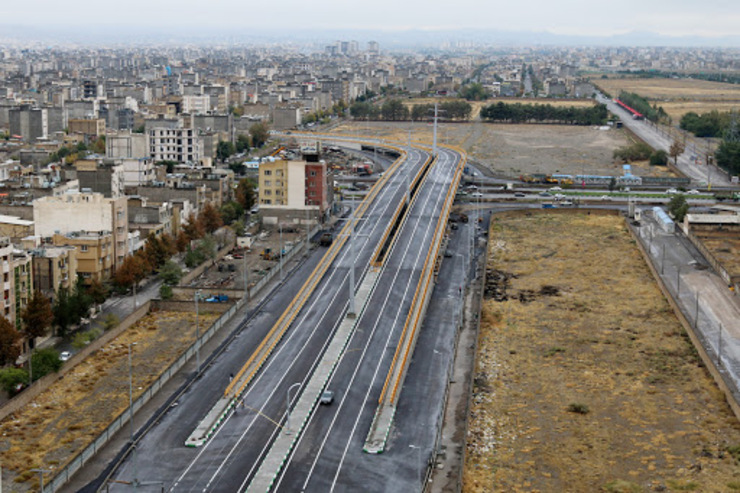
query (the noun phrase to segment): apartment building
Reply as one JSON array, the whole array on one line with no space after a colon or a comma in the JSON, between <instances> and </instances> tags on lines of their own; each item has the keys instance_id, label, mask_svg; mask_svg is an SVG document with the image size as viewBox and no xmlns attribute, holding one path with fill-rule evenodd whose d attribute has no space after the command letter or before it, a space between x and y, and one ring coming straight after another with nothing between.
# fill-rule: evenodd
<instances>
[{"instance_id":1,"label":"apartment building","mask_svg":"<svg viewBox=\"0 0 740 493\"><path fill-rule=\"evenodd\" d=\"M68 127L69 133L75 133L85 135L86 137L97 138L102 135L105 135L106 127L106 121L101 118L96 119L68 119Z\"/></svg>"},{"instance_id":2,"label":"apartment building","mask_svg":"<svg viewBox=\"0 0 740 493\"><path fill-rule=\"evenodd\" d=\"M122 264L124 258L128 253L128 220L127 197L107 198L99 193L73 193L56 196L49 196L35 200L33 204L35 229L35 235L43 237L50 237L54 234L63 235L74 233L78 231L99 232L108 232L112 239L112 266L113 270Z\"/></svg>"},{"instance_id":3,"label":"apartment building","mask_svg":"<svg viewBox=\"0 0 740 493\"><path fill-rule=\"evenodd\" d=\"M300 224L308 221L312 222L321 221L331 206L331 187L325 162L313 162L277 160L260 163L259 169L259 204L263 222L267 224Z\"/></svg>"},{"instance_id":4,"label":"apartment building","mask_svg":"<svg viewBox=\"0 0 740 493\"><path fill-rule=\"evenodd\" d=\"M180 163L199 163L201 156L200 143L194 129L190 128L168 128L156 127L148 130L149 144L149 153L151 158L155 161L172 161Z\"/></svg>"},{"instance_id":5,"label":"apartment building","mask_svg":"<svg viewBox=\"0 0 740 493\"><path fill-rule=\"evenodd\" d=\"M77 266L77 274L82 278L85 285L90 285L94 281L103 281L109 278L113 272L114 253L113 244L113 235L108 231L89 232L85 231L79 231L63 234L53 234L52 243L57 246L70 246L76 248Z\"/></svg>"},{"instance_id":6,"label":"apartment building","mask_svg":"<svg viewBox=\"0 0 740 493\"><path fill-rule=\"evenodd\" d=\"M32 258L32 272L34 289L39 291L53 301L60 287L70 289L75 285L77 277L77 249L72 246L41 245L30 250Z\"/></svg>"}]
</instances>

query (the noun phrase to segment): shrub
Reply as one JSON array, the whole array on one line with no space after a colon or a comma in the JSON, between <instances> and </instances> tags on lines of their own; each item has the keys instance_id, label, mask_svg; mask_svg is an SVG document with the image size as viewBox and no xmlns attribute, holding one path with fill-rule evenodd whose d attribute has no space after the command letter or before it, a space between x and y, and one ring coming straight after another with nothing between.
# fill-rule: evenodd
<instances>
[{"instance_id":1,"label":"shrub","mask_svg":"<svg viewBox=\"0 0 740 493\"><path fill-rule=\"evenodd\" d=\"M567 408L568 412L570 412L580 414L587 414L591 411L587 405L580 403L570 403Z\"/></svg>"},{"instance_id":2,"label":"shrub","mask_svg":"<svg viewBox=\"0 0 740 493\"><path fill-rule=\"evenodd\" d=\"M25 369L13 368L7 368L0 370L0 384L10 397L14 396L18 391L16 390L20 384L27 385L29 376Z\"/></svg>"}]
</instances>

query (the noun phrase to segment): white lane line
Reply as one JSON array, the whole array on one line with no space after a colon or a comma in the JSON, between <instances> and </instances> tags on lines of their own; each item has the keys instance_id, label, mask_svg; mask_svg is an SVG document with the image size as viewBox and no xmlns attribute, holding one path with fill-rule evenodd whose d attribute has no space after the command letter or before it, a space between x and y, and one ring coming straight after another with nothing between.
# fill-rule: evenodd
<instances>
[{"instance_id":1,"label":"white lane line","mask_svg":"<svg viewBox=\"0 0 740 493\"><path fill-rule=\"evenodd\" d=\"M246 430L241 435L237 443L233 446L224 459L217 458L222 455L228 446L221 447L212 457L212 460L206 462L206 466L210 465L214 465L220 460L222 460L218 467L219 472L229 458L259 417L258 413L252 420ZM224 428L222 425L207 443L171 487L169 491L173 491L201 458L214 442L216 438ZM377 216L381 217L389 208L391 201L384 196L393 193L397 187L385 187L370 207L369 215L380 208L383 212ZM269 360L263 371L261 371L254 383L247 392L243 399L247 398L249 394L253 391L268 369L270 369L273 363L280 360L279 356L298 331L291 331L288 339L281 346L276 355ZM328 288L334 284L326 281L323 285L311 306L304 313L297 325L303 323ZM361 242L360 253L365 249L370 240L370 235L374 234L376 230L380 225L380 221L376 221L373 226L369 235ZM260 410L262 412L275 392L275 390L285 379L286 371L280 381L275 386ZM339 266L349 254L348 250L344 249L336 265ZM296 360L308 345L304 345L299 353L291 363L289 369L292 368ZM332 273L329 278L330 281L339 272L335 269L332 269ZM309 340L315 333L319 325L317 323L309 336ZM347 273L339 281L340 285L344 283ZM213 480L214 474L208 483L210 484ZM203 477L205 470L199 477ZM341 290L337 290L337 294L341 292ZM332 301L337 297L336 293ZM198 481L196 478L196 485Z\"/></svg>"}]
</instances>

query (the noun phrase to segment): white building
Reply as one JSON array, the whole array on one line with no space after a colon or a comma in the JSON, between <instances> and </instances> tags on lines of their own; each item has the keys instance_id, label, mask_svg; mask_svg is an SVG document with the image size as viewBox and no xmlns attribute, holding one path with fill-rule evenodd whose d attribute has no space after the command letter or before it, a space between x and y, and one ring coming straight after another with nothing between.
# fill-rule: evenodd
<instances>
[{"instance_id":1,"label":"white building","mask_svg":"<svg viewBox=\"0 0 740 493\"><path fill-rule=\"evenodd\" d=\"M180 163L199 163L201 157L200 140L193 128L164 128L156 127L148 131L150 157L155 161L172 161Z\"/></svg>"}]
</instances>

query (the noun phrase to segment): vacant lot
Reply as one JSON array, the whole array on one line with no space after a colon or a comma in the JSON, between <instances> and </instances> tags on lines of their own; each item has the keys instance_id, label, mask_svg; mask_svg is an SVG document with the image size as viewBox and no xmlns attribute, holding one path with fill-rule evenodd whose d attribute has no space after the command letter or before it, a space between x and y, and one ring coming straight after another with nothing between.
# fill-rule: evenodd
<instances>
[{"instance_id":1,"label":"vacant lot","mask_svg":"<svg viewBox=\"0 0 740 493\"><path fill-rule=\"evenodd\" d=\"M449 123L440 125L438 132L438 143L459 146L467 152L470 159L487 167L497 174L517 177L522 174L535 173L553 173L607 175L622 174L621 163L614 162L612 158L614 149L630 144L627 133L620 129L601 130L597 127L590 127L559 125L536 125L492 124L478 122L474 123ZM431 125L424 123L365 122L344 124L336 128L336 132L356 135L361 134L406 143L410 129L413 142L431 143L433 132ZM632 172L638 175L666 175L666 167L651 167L646 163L635 163Z\"/></svg>"},{"instance_id":2,"label":"vacant lot","mask_svg":"<svg viewBox=\"0 0 740 493\"><path fill-rule=\"evenodd\" d=\"M688 79L637 78L594 79L597 85L615 97L623 90L636 93L660 105L677 123L686 112L706 113L713 110L727 111L740 109L740 85Z\"/></svg>"},{"instance_id":3,"label":"vacant lot","mask_svg":"<svg viewBox=\"0 0 740 493\"><path fill-rule=\"evenodd\" d=\"M740 427L648 271L620 217L585 214L559 215L536 213L529 216L505 217L493 221L489 253L488 278L477 357L464 481L465 492L627 492L672 491L722 492L740 490L737 457L740 446Z\"/></svg>"},{"instance_id":4,"label":"vacant lot","mask_svg":"<svg viewBox=\"0 0 740 493\"><path fill-rule=\"evenodd\" d=\"M35 468L59 470L90 443L128 406L129 396L128 347L132 343L133 393L134 401L195 339L195 313L158 312L149 314L115 340L86 359L33 401L20 412L10 416L0 424L0 447L4 478L14 480L14 491L38 490L38 474L29 470ZM200 327L209 327L218 316L214 314L200 313Z\"/></svg>"}]
</instances>

